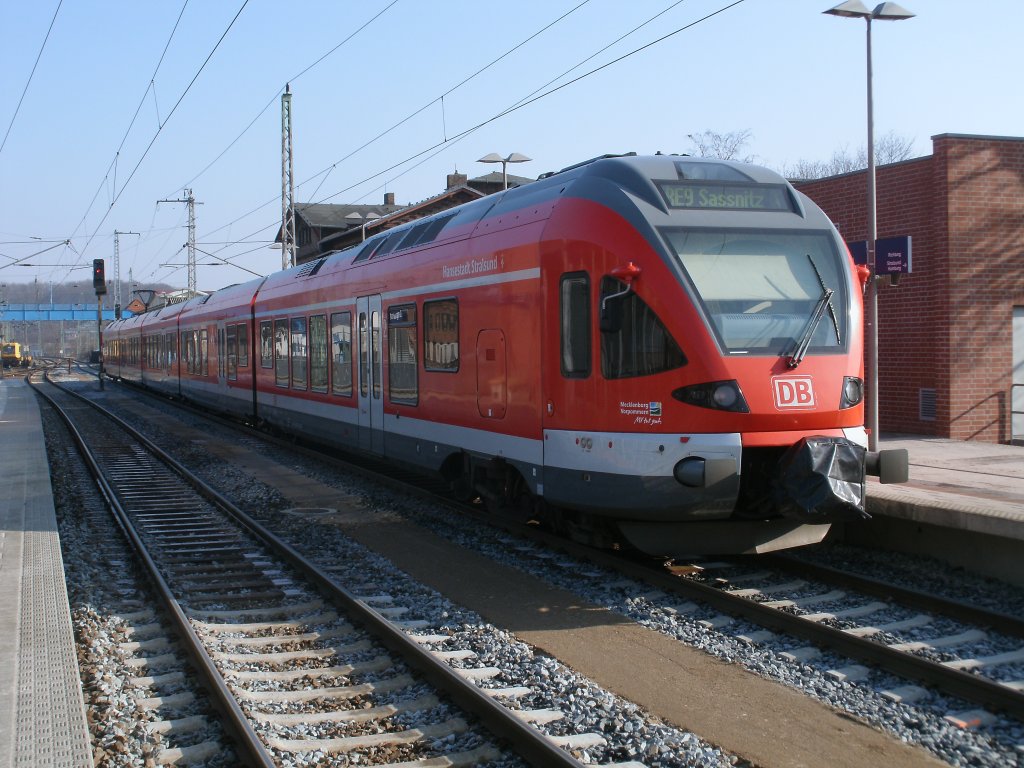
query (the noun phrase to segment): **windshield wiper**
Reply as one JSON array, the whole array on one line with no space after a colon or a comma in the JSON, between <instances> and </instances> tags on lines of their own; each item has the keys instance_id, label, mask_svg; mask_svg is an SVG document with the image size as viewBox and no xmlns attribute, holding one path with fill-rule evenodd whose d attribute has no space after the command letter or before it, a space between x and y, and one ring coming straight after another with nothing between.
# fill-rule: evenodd
<instances>
[{"instance_id":1,"label":"windshield wiper","mask_svg":"<svg viewBox=\"0 0 1024 768\"><path fill-rule=\"evenodd\" d=\"M814 308L796 349L789 359L788 364L791 369L796 368L803 360L815 331L827 307L829 307L831 298L834 293L832 289L823 287L823 292Z\"/></svg>"},{"instance_id":2,"label":"windshield wiper","mask_svg":"<svg viewBox=\"0 0 1024 768\"><path fill-rule=\"evenodd\" d=\"M838 319L834 308L830 299L827 305L831 319L832 319L838 345L842 345ZM820 285L823 291L828 291L830 295L834 292L827 287L820 273L812 256L807 254L809 260Z\"/></svg>"}]
</instances>

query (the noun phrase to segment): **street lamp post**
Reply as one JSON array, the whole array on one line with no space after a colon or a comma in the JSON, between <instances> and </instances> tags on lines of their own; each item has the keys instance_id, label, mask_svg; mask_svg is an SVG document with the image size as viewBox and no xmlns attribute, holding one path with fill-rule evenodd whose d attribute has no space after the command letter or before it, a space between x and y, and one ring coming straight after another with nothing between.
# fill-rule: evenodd
<instances>
[{"instance_id":1,"label":"street lamp post","mask_svg":"<svg viewBox=\"0 0 1024 768\"><path fill-rule=\"evenodd\" d=\"M868 226L868 266L870 274L867 290L867 324L868 328L867 361L869 372L867 407L868 449L876 452L879 424L878 327L877 280L875 272L875 243L877 235L876 182L874 147L871 30L872 19L896 21L911 18L915 15L893 2L882 2L871 11L859 0L849 0L823 12L828 15L850 18L862 18L866 21L867 61L867 204Z\"/></svg>"},{"instance_id":2,"label":"street lamp post","mask_svg":"<svg viewBox=\"0 0 1024 768\"><path fill-rule=\"evenodd\" d=\"M491 163L502 163L503 189L508 190L507 169L507 163L513 163L526 162L532 159L519 153L514 152L503 158L496 153L492 152L479 159L478 162Z\"/></svg>"}]
</instances>

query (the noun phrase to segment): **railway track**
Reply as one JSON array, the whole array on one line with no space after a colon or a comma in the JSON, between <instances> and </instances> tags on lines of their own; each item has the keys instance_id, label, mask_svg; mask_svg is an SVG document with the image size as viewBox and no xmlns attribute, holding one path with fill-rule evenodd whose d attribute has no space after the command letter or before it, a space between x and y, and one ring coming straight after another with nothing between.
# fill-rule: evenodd
<instances>
[{"instance_id":1,"label":"railway track","mask_svg":"<svg viewBox=\"0 0 1024 768\"><path fill-rule=\"evenodd\" d=\"M812 659L824 648L861 663L830 670L837 679L865 679L872 669L886 671L912 683L885 691L892 700L909 702L927 699L933 689L1024 721L1024 619L952 599L781 556L757 558L757 568L742 565L739 558L723 563L664 565L643 557L637 561L572 543L514 520L484 519L515 534L651 584L674 600L696 601L719 612L704 622L724 626L737 617L765 627L765 631L801 638L810 644L787 653L795 662ZM438 484L387 471L373 461L359 461L361 471L373 473L378 481L422 494L450 508L455 507L479 520L478 508L456 504L440 495ZM985 712L967 711L951 715L955 721L971 723L990 719ZM773 636L762 632L743 637L751 643L764 642ZM999 652L975 651L980 645L999 645ZM352 462L332 460L349 470Z\"/></svg>"},{"instance_id":2,"label":"railway track","mask_svg":"<svg viewBox=\"0 0 1024 768\"><path fill-rule=\"evenodd\" d=\"M387 594L355 594L334 583L330 574L308 562L136 433L130 442L110 418L71 394L48 385L44 392L75 432L107 500L150 574L183 646L203 676L239 755L248 764L273 765L297 755L364 764L470 765L506 757L510 749L534 765L581 765L565 748L581 750L602 739L597 733L553 739L530 725L559 718L560 713L515 706L528 689L494 682L495 670L475 663L472 651L448 646L449 636L403 618L404 609L390 607ZM169 640L148 638L138 649L156 653ZM149 614L140 613L136 621L152 624ZM153 675L155 685L172 680Z\"/></svg>"},{"instance_id":3,"label":"railway track","mask_svg":"<svg viewBox=\"0 0 1024 768\"><path fill-rule=\"evenodd\" d=\"M1013 637L1013 617L1001 617L973 609L973 617L961 612L956 620L974 625L962 631L944 631L933 635L938 645L894 633L945 625L917 618L905 630L890 626L900 620L854 623L858 611L876 602L876 610L889 609L901 597L891 585L863 585L863 595L853 594L854 584L836 582L819 574L820 584L811 583L808 570L782 578L775 571L752 579L769 561L759 558L757 569L737 567L737 563L667 568L649 561L631 562L615 554L596 552L510 521L499 521L499 525L516 536L501 543L516 550L516 566L528 569L535 565L539 573L568 557L552 554L559 551L593 565L579 564L566 567L562 583L609 582L615 578L594 565L650 585L625 602L647 605L651 611L642 620L653 627L660 614L679 621L691 618L705 628L729 634L733 625L747 644L770 643L772 638L796 637L782 657L796 664L815 664L820 651L838 653L858 663L837 664L826 669L836 681L854 682L891 672L906 681L885 689L891 701L923 705L936 692L975 702L988 711L961 709L949 712L951 724L970 727L989 722L993 712L1003 712L1021 721L1021 695L1014 679L1001 682L978 673L985 667L1008 669L995 658L978 665L964 664L971 672L945 662L985 660L951 643L958 639L994 640L990 634L980 638L981 626L998 628L999 632ZM916 600L927 602L929 613L957 616L955 602L920 594ZM381 476L378 480L408 490L404 482ZM465 526L475 530L482 520L477 512ZM447 523L435 517L426 524L436 529ZM870 588L884 592L884 599L871 599ZM287 450L293 454L302 452L293 442L286 442ZM522 548L522 538L533 539L538 546ZM743 627L743 620L759 625L753 632ZM416 491L437 501L431 491ZM853 609L854 616L835 615ZM784 561L773 565L773 571L786 565ZM790 581L791 591L779 589ZM481 537L493 543L493 535Z\"/></svg>"}]
</instances>

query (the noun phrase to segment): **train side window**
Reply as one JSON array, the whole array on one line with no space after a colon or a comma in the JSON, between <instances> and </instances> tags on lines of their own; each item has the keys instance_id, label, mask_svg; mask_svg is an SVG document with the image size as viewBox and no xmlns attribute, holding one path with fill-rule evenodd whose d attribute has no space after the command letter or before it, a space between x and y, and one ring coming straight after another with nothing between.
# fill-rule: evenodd
<instances>
[{"instance_id":1,"label":"train side window","mask_svg":"<svg viewBox=\"0 0 1024 768\"><path fill-rule=\"evenodd\" d=\"M371 342L373 374L373 385L372 389L373 399L381 399L381 385L380 376L382 356L381 345L381 312L374 310L370 316Z\"/></svg>"},{"instance_id":2,"label":"train side window","mask_svg":"<svg viewBox=\"0 0 1024 768\"><path fill-rule=\"evenodd\" d=\"M269 369L274 367L273 358L274 346L272 320L260 321L260 345L261 367Z\"/></svg>"},{"instance_id":3,"label":"train side window","mask_svg":"<svg viewBox=\"0 0 1024 768\"><path fill-rule=\"evenodd\" d=\"M287 319L279 319L275 321L274 332L275 376L275 382L278 386L287 387L289 382L289 371L288 367L289 353L289 331Z\"/></svg>"},{"instance_id":4,"label":"train side window","mask_svg":"<svg viewBox=\"0 0 1024 768\"><path fill-rule=\"evenodd\" d=\"M585 273L573 273L562 276L560 287L561 353L561 371L564 376L570 378L587 378L591 371L591 346L589 278Z\"/></svg>"},{"instance_id":5,"label":"train side window","mask_svg":"<svg viewBox=\"0 0 1024 768\"><path fill-rule=\"evenodd\" d=\"M218 378L223 380L226 376L227 360L226 361L227 353L225 328L217 328L216 354L218 369Z\"/></svg>"},{"instance_id":6,"label":"train side window","mask_svg":"<svg viewBox=\"0 0 1024 768\"><path fill-rule=\"evenodd\" d=\"M359 334L359 376L360 396L365 398L368 394L368 374L367 359L369 338L368 333L367 314L361 311L358 316Z\"/></svg>"},{"instance_id":7,"label":"train side window","mask_svg":"<svg viewBox=\"0 0 1024 768\"><path fill-rule=\"evenodd\" d=\"M169 365L173 365L176 361L175 334L167 334L168 360Z\"/></svg>"},{"instance_id":8,"label":"train side window","mask_svg":"<svg viewBox=\"0 0 1024 768\"><path fill-rule=\"evenodd\" d=\"M416 305L410 304L388 307L389 398L391 402L409 405L418 404L416 317Z\"/></svg>"},{"instance_id":9,"label":"train side window","mask_svg":"<svg viewBox=\"0 0 1024 768\"><path fill-rule=\"evenodd\" d=\"M204 328L199 333L200 357L199 375L205 376L209 376L208 355L208 331Z\"/></svg>"},{"instance_id":10,"label":"train side window","mask_svg":"<svg viewBox=\"0 0 1024 768\"><path fill-rule=\"evenodd\" d=\"M237 380L238 356L238 350L237 327L234 325L230 325L225 328L226 352L227 378L230 380Z\"/></svg>"},{"instance_id":11,"label":"train side window","mask_svg":"<svg viewBox=\"0 0 1024 768\"><path fill-rule=\"evenodd\" d=\"M290 344L291 366L291 386L296 389L307 389L308 355L307 321L304 316L290 319Z\"/></svg>"},{"instance_id":12,"label":"train side window","mask_svg":"<svg viewBox=\"0 0 1024 768\"><path fill-rule=\"evenodd\" d=\"M456 299L442 299L444 300L425 301L423 306L424 322L424 369L431 371L457 372L459 368L459 326L458 303Z\"/></svg>"},{"instance_id":13,"label":"train side window","mask_svg":"<svg viewBox=\"0 0 1024 768\"><path fill-rule=\"evenodd\" d=\"M309 345L310 387L315 392L327 392L328 384L328 352L327 321L326 314L309 317Z\"/></svg>"},{"instance_id":14,"label":"train side window","mask_svg":"<svg viewBox=\"0 0 1024 768\"><path fill-rule=\"evenodd\" d=\"M333 394L348 397L352 397L352 343L351 312L342 312L331 314L331 386Z\"/></svg>"},{"instance_id":15,"label":"train side window","mask_svg":"<svg viewBox=\"0 0 1024 768\"><path fill-rule=\"evenodd\" d=\"M249 355L248 326L245 324L237 324L237 342L238 366L244 368L249 366Z\"/></svg>"},{"instance_id":16,"label":"train side window","mask_svg":"<svg viewBox=\"0 0 1024 768\"><path fill-rule=\"evenodd\" d=\"M601 332L601 367L603 376L608 379L635 377L655 374L684 366L687 360L677 343L657 316L636 293L631 292L613 300L615 317L614 330ZM604 277L601 284L601 296L605 297L623 292L627 285L612 277Z\"/></svg>"}]
</instances>

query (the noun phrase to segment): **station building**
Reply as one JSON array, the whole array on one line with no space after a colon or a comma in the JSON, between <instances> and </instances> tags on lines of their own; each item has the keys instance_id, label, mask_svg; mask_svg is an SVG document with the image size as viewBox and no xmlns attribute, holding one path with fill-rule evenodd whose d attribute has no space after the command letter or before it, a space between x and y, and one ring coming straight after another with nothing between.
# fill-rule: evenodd
<instances>
[{"instance_id":1,"label":"station building","mask_svg":"<svg viewBox=\"0 0 1024 768\"><path fill-rule=\"evenodd\" d=\"M879 430L884 434L904 433L999 443L1024 441L1024 138L945 134L932 137L933 154L876 168L877 237L912 236L912 272L893 287L886 278L879 279ZM867 171L860 171L817 180L794 181L794 185L817 203L836 224L847 242L867 240Z\"/></svg>"}]
</instances>

